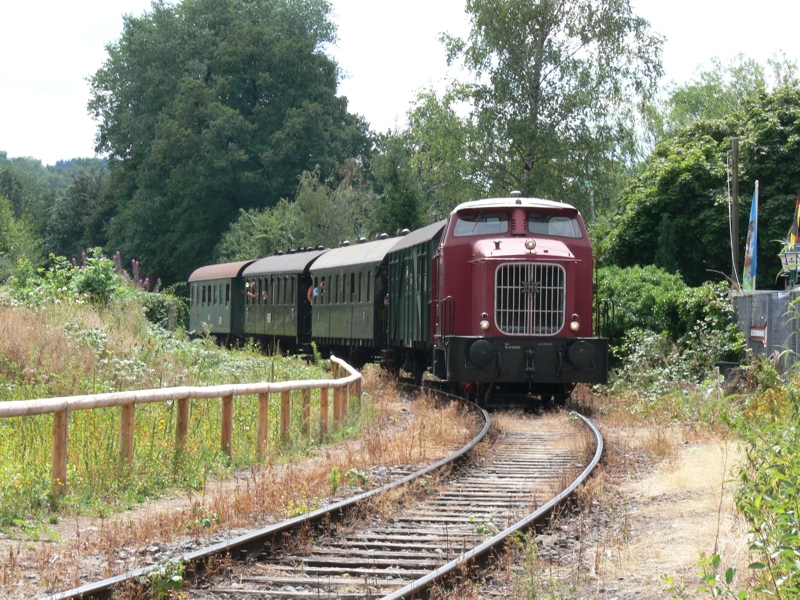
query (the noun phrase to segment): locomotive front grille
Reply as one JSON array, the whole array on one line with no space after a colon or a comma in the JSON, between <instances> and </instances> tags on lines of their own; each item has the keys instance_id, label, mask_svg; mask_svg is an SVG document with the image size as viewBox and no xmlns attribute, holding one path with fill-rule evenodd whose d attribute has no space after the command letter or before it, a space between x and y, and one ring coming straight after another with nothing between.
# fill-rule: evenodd
<instances>
[{"instance_id":1,"label":"locomotive front grille","mask_svg":"<svg viewBox=\"0 0 800 600\"><path fill-rule=\"evenodd\" d=\"M500 265L495 273L495 323L500 332L507 335L553 335L562 330L565 320L566 274L562 265L534 263L512 263Z\"/></svg>"}]
</instances>

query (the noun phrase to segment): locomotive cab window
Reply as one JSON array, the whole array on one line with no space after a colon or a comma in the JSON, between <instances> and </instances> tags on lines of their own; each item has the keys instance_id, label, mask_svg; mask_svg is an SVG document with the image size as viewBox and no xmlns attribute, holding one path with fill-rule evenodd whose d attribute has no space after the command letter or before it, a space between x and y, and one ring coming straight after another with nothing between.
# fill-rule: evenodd
<instances>
[{"instance_id":1,"label":"locomotive cab window","mask_svg":"<svg viewBox=\"0 0 800 600\"><path fill-rule=\"evenodd\" d=\"M509 222L507 213L497 213L485 214L481 212L476 214L459 214L453 232L454 237L460 237L490 235L494 235L508 233L509 229Z\"/></svg>"},{"instance_id":2,"label":"locomotive cab window","mask_svg":"<svg viewBox=\"0 0 800 600\"><path fill-rule=\"evenodd\" d=\"M542 213L529 213L528 218L528 231L534 234L577 239L583 237L580 225L577 218L562 214Z\"/></svg>"}]
</instances>

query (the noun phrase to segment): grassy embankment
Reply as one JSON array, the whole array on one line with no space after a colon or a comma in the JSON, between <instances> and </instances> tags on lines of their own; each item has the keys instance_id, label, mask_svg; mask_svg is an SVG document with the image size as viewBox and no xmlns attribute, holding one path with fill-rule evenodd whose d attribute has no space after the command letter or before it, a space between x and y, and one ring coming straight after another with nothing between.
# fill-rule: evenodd
<instances>
[{"instance_id":1,"label":"grassy embankment","mask_svg":"<svg viewBox=\"0 0 800 600\"><path fill-rule=\"evenodd\" d=\"M168 294L160 305L158 295L146 293L133 284L108 259L90 256L82 269L61 261L39 275L22 268L7 287L0 289L0 401L176 386L330 378L324 365L307 365L303 360L263 355L255 346L229 351L218 348L209 338L191 339L181 331L171 333L150 321L164 316L163 302L181 302ZM255 464L257 404L256 396L235 399L232 457L228 458L219 448L221 399L193 401L185 451L175 453L175 403L139 405L136 409L133 465L121 464L119 456L120 409L114 408L72 412L69 417L68 492L62 499L49 495L52 439L52 415L0 420L0 528L29 529L67 513L104 515L158 496L170 488L194 490L203 488L209 479L229 476L236 468ZM269 463L316 452L321 445L360 435L380 414L376 404L368 396L361 412L351 411L346 421L324 439L317 419L313 418L307 434L302 434L299 396L292 404L292 426L287 441L279 440L279 395L273 394L270 407ZM312 394L311 415L319 415L318 394Z\"/></svg>"}]
</instances>

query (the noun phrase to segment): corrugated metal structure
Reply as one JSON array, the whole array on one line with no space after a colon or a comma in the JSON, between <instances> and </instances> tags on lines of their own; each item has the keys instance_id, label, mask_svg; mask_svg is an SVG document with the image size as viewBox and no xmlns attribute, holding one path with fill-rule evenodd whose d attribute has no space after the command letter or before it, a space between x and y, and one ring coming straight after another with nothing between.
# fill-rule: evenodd
<instances>
[{"instance_id":1,"label":"corrugated metal structure","mask_svg":"<svg viewBox=\"0 0 800 600\"><path fill-rule=\"evenodd\" d=\"M776 365L781 372L787 372L800 357L800 301L800 289L796 288L792 290L741 292L732 298L741 330L745 333L747 349L756 356L777 358Z\"/></svg>"}]
</instances>

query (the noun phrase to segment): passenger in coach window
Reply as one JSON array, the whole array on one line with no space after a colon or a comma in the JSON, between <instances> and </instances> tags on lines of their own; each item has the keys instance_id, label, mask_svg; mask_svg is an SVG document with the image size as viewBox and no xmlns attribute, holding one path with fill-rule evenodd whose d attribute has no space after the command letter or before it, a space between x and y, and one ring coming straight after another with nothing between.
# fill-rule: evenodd
<instances>
[{"instance_id":1,"label":"passenger in coach window","mask_svg":"<svg viewBox=\"0 0 800 600\"><path fill-rule=\"evenodd\" d=\"M313 304L315 299L323 295L326 287L325 281L324 279L319 283L319 287L309 286L307 294L308 301Z\"/></svg>"}]
</instances>

